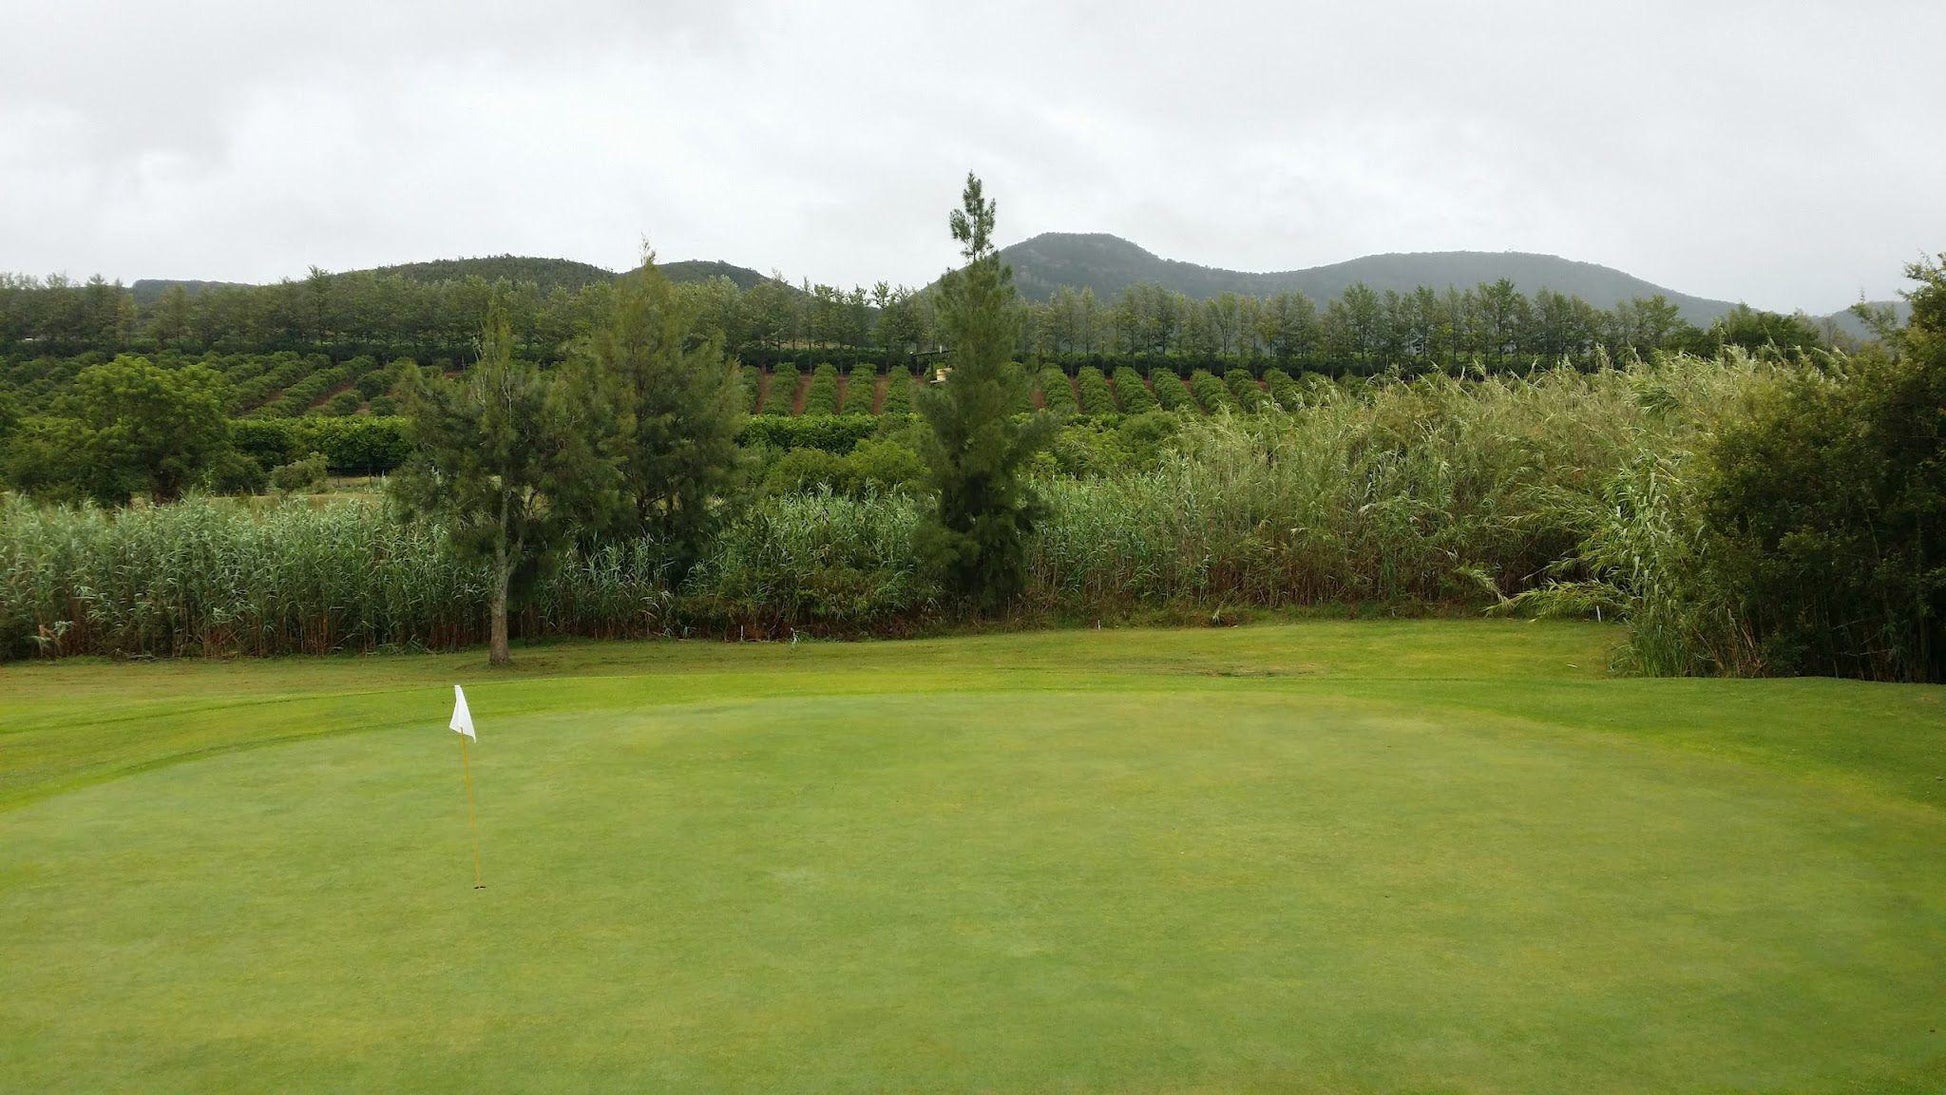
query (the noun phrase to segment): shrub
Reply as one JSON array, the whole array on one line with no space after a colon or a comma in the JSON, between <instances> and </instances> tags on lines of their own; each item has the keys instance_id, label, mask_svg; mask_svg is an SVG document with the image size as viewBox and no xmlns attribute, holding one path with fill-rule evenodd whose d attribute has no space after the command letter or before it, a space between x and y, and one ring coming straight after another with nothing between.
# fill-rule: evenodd
<instances>
[{"instance_id":1,"label":"shrub","mask_svg":"<svg viewBox=\"0 0 1946 1095\"><path fill-rule=\"evenodd\" d=\"M752 367L740 365L736 367L739 388L743 408L746 414L755 414L759 408L761 374Z\"/></svg>"},{"instance_id":2,"label":"shrub","mask_svg":"<svg viewBox=\"0 0 1946 1095\"><path fill-rule=\"evenodd\" d=\"M268 483L268 476L259 460L231 448L218 455L206 469L200 487L210 493L227 495L252 494L262 491Z\"/></svg>"},{"instance_id":3,"label":"shrub","mask_svg":"<svg viewBox=\"0 0 1946 1095\"><path fill-rule=\"evenodd\" d=\"M330 397L320 410L323 415L338 417L350 416L357 413L362 403L358 391L348 390Z\"/></svg>"},{"instance_id":4,"label":"shrub","mask_svg":"<svg viewBox=\"0 0 1946 1095\"><path fill-rule=\"evenodd\" d=\"M1938 354L1855 358L1839 376L1799 372L1741 421L1733 421L1706 447L1699 491L1701 525L1708 530L1706 576L1735 607L1764 670L1908 681L1946 681L1946 340Z\"/></svg>"},{"instance_id":5,"label":"shrub","mask_svg":"<svg viewBox=\"0 0 1946 1095\"><path fill-rule=\"evenodd\" d=\"M1034 398L1038 388L1038 376L1032 382L1022 382L1027 376L1026 367L1018 362L1011 362L1002 367L1003 382L1012 394L1011 410L1017 414L1032 414L1037 408Z\"/></svg>"},{"instance_id":6,"label":"shrub","mask_svg":"<svg viewBox=\"0 0 1946 1095\"><path fill-rule=\"evenodd\" d=\"M1263 410L1268 402L1268 398L1255 379L1247 370L1236 368L1228 371L1224 377L1225 384L1243 411L1253 413Z\"/></svg>"},{"instance_id":7,"label":"shrub","mask_svg":"<svg viewBox=\"0 0 1946 1095\"><path fill-rule=\"evenodd\" d=\"M780 364L769 375L763 398L762 411L764 415L787 416L793 413L800 377L794 366Z\"/></svg>"},{"instance_id":8,"label":"shrub","mask_svg":"<svg viewBox=\"0 0 1946 1095\"><path fill-rule=\"evenodd\" d=\"M1124 412L1132 415L1154 410L1160 405L1156 396L1145 383L1141 375L1132 367L1124 365L1115 369L1113 381L1118 404Z\"/></svg>"},{"instance_id":9,"label":"shrub","mask_svg":"<svg viewBox=\"0 0 1946 1095\"><path fill-rule=\"evenodd\" d=\"M1100 368L1091 365L1081 368L1077 375L1079 405L1082 413L1092 415L1111 414L1117 411L1114 394L1105 375Z\"/></svg>"},{"instance_id":10,"label":"shrub","mask_svg":"<svg viewBox=\"0 0 1946 1095\"><path fill-rule=\"evenodd\" d=\"M927 473L926 464L917 450L902 437L875 437L862 440L847 458L849 479L848 486L856 493L870 492L885 493L915 490L924 483Z\"/></svg>"},{"instance_id":11,"label":"shrub","mask_svg":"<svg viewBox=\"0 0 1946 1095\"><path fill-rule=\"evenodd\" d=\"M1191 374L1189 387L1197 405L1210 414L1222 409L1239 410L1239 405L1235 397L1221 380L1206 370L1200 369Z\"/></svg>"},{"instance_id":12,"label":"shrub","mask_svg":"<svg viewBox=\"0 0 1946 1095\"><path fill-rule=\"evenodd\" d=\"M887 370L885 394L879 412L880 416L902 416L912 413L912 401L914 382L912 370L904 366L893 366Z\"/></svg>"},{"instance_id":13,"label":"shrub","mask_svg":"<svg viewBox=\"0 0 1946 1095\"><path fill-rule=\"evenodd\" d=\"M393 471L404 464L412 449L407 418L362 416L341 418L312 417L295 420L290 424L292 444L286 451L323 452L331 472L349 475L373 475Z\"/></svg>"},{"instance_id":14,"label":"shrub","mask_svg":"<svg viewBox=\"0 0 1946 1095\"><path fill-rule=\"evenodd\" d=\"M748 419L738 437L739 445L784 451L805 448L813 448L839 455L848 454L861 440L874 434L879 424L871 415L836 415L826 415L789 418L761 417Z\"/></svg>"},{"instance_id":15,"label":"shrub","mask_svg":"<svg viewBox=\"0 0 1946 1095\"><path fill-rule=\"evenodd\" d=\"M1047 411L1070 416L1079 413L1080 405L1069 377L1059 367L1047 366L1039 372L1039 386L1042 396L1042 405Z\"/></svg>"},{"instance_id":16,"label":"shrub","mask_svg":"<svg viewBox=\"0 0 1946 1095\"><path fill-rule=\"evenodd\" d=\"M327 460L323 453L312 452L305 458L273 468L269 474L270 485L279 491L288 494L311 491L322 485L327 475Z\"/></svg>"},{"instance_id":17,"label":"shrub","mask_svg":"<svg viewBox=\"0 0 1946 1095\"><path fill-rule=\"evenodd\" d=\"M847 458L818 449L805 448L790 450L777 459L765 474L763 482L764 493L773 495L798 493L816 489L841 489L848 476Z\"/></svg>"},{"instance_id":18,"label":"shrub","mask_svg":"<svg viewBox=\"0 0 1946 1095\"><path fill-rule=\"evenodd\" d=\"M1194 403L1181 378L1173 372L1164 370L1152 372L1150 379L1153 386L1153 395L1162 409L1171 411L1194 407Z\"/></svg>"},{"instance_id":19,"label":"shrub","mask_svg":"<svg viewBox=\"0 0 1946 1095\"><path fill-rule=\"evenodd\" d=\"M1302 393L1298 385L1288 373L1281 369L1272 368L1266 372L1265 378L1269 391L1269 398L1280 408L1286 410L1294 410L1303 405Z\"/></svg>"},{"instance_id":20,"label":"shrub","mask_svg":"<svg viewBox=\"0 0 1946 1095\"><path fill-rule=\"evenodd\" d=\"M230 424L231 443L235 450L256 460L261 467L273 467L289 462L298 456L296 437L297 422L285 419L245 418L232 420Z\"/></svg>"},{"instance_id":21,"label":"shrub","mask_svg":"<svg viewBox=\"0 0 1946 1095\"><path fill-rule=\"evenodd\" d=\"M814 369L803 399L801 415L836 415L839 411L838 370L831 363L821 363Z\"/></svg>"}]
</instances>

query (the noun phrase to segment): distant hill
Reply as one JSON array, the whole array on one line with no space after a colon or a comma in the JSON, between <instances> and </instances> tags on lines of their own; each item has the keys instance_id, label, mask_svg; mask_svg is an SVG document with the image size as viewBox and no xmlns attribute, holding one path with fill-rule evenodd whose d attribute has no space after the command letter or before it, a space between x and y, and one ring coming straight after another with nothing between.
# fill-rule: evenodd
<instances>
[{"instance_id":1,"label":"distant hill","mask_svg":"<svg viewBox=\"0 0 1946 1095\"><path fill-rule=\"evenodd\" d=\"M1630 299L1662 294L1692 322L1703 324L1733 308L1733 303L1686 295L1607 267L1540 254L1517 252L1435 252L1374 255L1320 267L1265 273L1235 271L1162 258L1131 242L1105 233L1046 233L1002 249L1000 256L1012 266L1016 283L1024 296L1043 301L1062 285L1092 288L1098 297L1113 298L1130 285L1153 282L1202 300L1227 291L1261 297L1295 289L1320 302L1334 297L1358 281L1376 290L1410 291L1421 286L1468 288L1506 278L1528 295L1542 288L1576 296L1605 309Z\"/></svg>"},{"instance_id":2,"label":"distant hill","mask_svg":"<svg viewBox=\"0 0 1946 1095\"><path fill-rule=\"evenodd\" d=\"M755 270L716 260L688 260L659 264L659 269L673 282L682 284L705 281L719 277L729 278L740 290L748 291L759 284L775 280Z\"/></svg>"},{"instance_id":3,"label":"distant hill","mask_svg":"<svg viewBox=\"0 0 1946 1095\"><path fill-rule=\"evenodd\" d=\"M348 273L399 277L428 284L479 277L486 281L535 282L544 292L559 288L574 290L614 279L619 274L605 268L569 259L505 255L486 257L435 260L380 267ZM772 278L757 271L718 260L687 260L659 264L660 270L674 283L687 284L725 276L745 291ZM248 283L178 279L138 279L129 288L137 303L144 306L158 300L171 286L181 286L191 295L220 288L249 288Z\"/></svg>"},{"instance_id":4,"label":"distant hill","mask_svg":"<svg viewBox=\"0 0 1946 1095\"><path fill-rule=\"evenodd\" d=\"M453 281L477 276L487 281L533 282L546 292L560 287L572 290L611 280L616 276L615 272L595 265L566 259L503 255L489 257L435 260L382 267L356 272L399 277L425 283Z\"/></svg>"},{"instance_id":5,"label":"distant hill","mask_svg":"<svg viewBox=\"0 0 1946 1095\"><path fill-rule=\"evenodd\" d=\"M1822 318L1827 319L1839 329L1855 338L1862 340L1873 338L1875 334L1866 325L1847 309ZM1903 325L1909 321L1911 312L1910 302L1904 300L1867 302L1875 306L1891 306L1899 324Z\"/></svg>"}]
</instances>

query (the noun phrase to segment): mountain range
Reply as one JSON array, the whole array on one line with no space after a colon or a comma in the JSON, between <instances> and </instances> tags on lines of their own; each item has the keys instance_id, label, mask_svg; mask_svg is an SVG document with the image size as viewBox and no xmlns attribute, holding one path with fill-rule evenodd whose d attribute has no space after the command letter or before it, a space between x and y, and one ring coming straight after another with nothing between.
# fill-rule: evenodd
<instances>
[{"instance_id":1,"label":"mountain range","mask_svg":"<svg viewBox=\"0 0 1946 1095\"><path fill-rule=\"evenodd\" d=\"M1061 286L1092 289L1097 297L1110 301L1132 284L1157 284L1199 300L1230 292L1258 297L1294 290L1322 303L1358 282L1376 290L1410 291L1422 286L1467 288L1505 278L1529 296L1542 288L1579 297L1600 308L1610 308L1635 298L1663 295L1691 322L1702 326L1735 307L1735 303L1684 294L1606 266L1537 253L1460 251L1378 254L1322 266L1273 272L1236 271L1163 258L1129 241L1110 234L1050 232L1010 245L999 253L1013 269L1016 286L1027 300L1046 300ZM377 268L369 272L432 282L471 276L536 282L545 290L581 287L618 276L614 271L574 260L507 256L440 260ZM726 277L745 290L772 278L753 269L715 260L688 260L662 264L663 273L678 283ZM231 283L142 279L130 286L138 303L153 301L173 284L194 292ZM1855 335L1864 329L1847 311L1826 317Z\"/></svg>"},{"instance_id":2,"label":"mountain range","mask_svg":"<svg viewBox=\"0 0 1946 1095\"><path fill-rule=\"evenodd\" d=\"M1663 295L1693 323L1703 324L1731 310L1735 304L1680 293L1605 266L1536 253L1464 251L1378 254L1324 266L1275 272L1247 272L1209 267L1160 257L1125 239L1101 233L1044 233L1001 250L1001 257L1013 267L1017 287L1029 299L1045 299L1059 287L1092 288L1098 297L1113 298L1129 285L1155 283L1200 300L1227 292L1262 297L1285 291L1299 291L1317 301L1329 300L1357 282L1379 291L1409 292L1421 286L1468 288L1506 278L1528 296L1541 289L1577 296L1600 308L1609 308L1633 298Z\"/></svg>"}]
</instances>

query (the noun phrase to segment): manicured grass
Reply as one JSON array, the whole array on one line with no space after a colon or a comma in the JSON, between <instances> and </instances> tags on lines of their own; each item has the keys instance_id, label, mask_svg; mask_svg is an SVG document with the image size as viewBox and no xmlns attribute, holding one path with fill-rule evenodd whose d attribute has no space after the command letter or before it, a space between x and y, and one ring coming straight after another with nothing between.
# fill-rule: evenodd
<instances>
[{"instance_id":1,"label":"manicured grass","mask_svg":"<svg viewBox=\"0 0 1946 1095\"><path fill-rule=\"evenodd\" d=\"M0 1088L50 1089L655 1090L1939 1091L1946 1076L1946 689L1848 683L1613 680L1602 671L1614 631L1584 625L1446 622L1314 623L1204 631L1065 632L851 645L575 644L520 651L514 671L489 675L480 655L121 665L76 662L0 667ZM466 683L482 738L474 754L489 888L473 891L455 736L443 730L453 682Z\"/></svg>"}]
</instances>

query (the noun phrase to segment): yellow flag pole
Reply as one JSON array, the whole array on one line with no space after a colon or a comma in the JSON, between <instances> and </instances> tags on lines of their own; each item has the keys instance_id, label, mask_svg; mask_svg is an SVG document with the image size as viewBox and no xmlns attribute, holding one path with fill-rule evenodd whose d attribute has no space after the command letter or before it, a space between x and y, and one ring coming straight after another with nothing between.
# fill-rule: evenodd
<instances>
[{"instance_id":1,"label":"yellow flag pole","mask_svg":"<svg viewBox=\"0 0 1946 1095\"><path fill-rule=\"evenodd\" d=\"M467 796L469 828L473 844L473 857L475 868L475 889L484 889L481 865L480 848L473 785L470 774L470 762L467 748L468 736L461 733L460 738L463 774Z\"/></svg>"}]
</instances>

